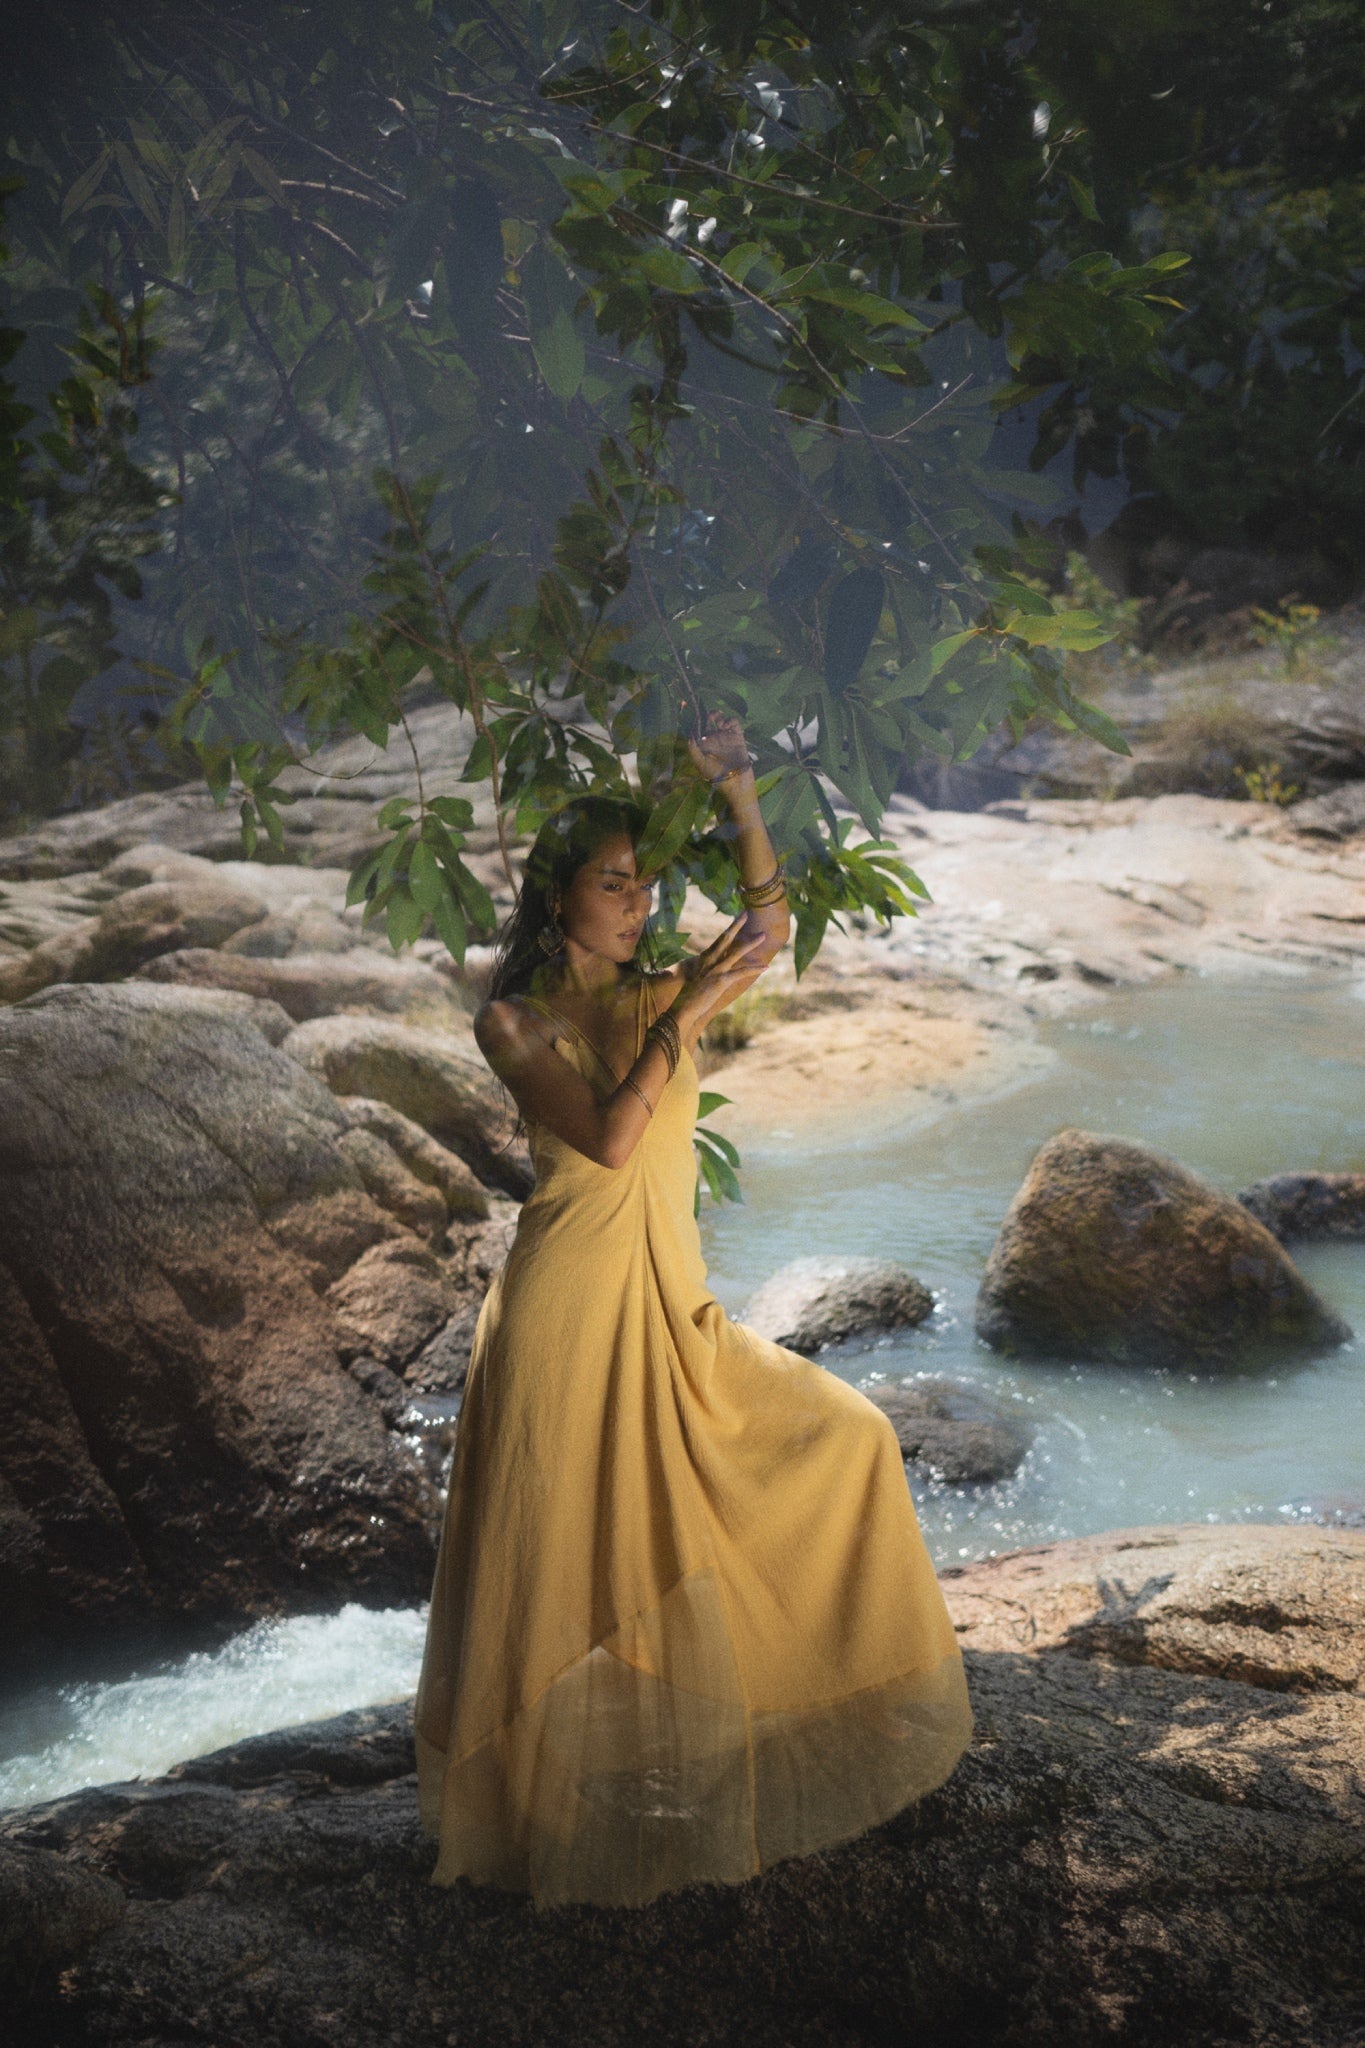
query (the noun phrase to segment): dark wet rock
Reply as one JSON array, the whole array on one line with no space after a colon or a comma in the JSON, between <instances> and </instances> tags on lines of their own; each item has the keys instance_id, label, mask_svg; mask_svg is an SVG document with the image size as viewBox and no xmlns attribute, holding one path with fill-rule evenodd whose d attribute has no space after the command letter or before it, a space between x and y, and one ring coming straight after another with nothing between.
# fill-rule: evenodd
<instances>
[{"instance_id":1,"label":"dark wet rock","mask_svg":"<svg viewBox=\"0 0 1365 2048\"><path fill-rule=\"evenodd\" d=\"M989 1483L1014 1475L1027 1452L1031 1436L1005 1409L970 1387L948 1380L907 1378L899 1382L866 1387L862 1390L893 1421L904 1458L922 1467L930 1476L952 1484Z\"/></svg>"},{"instance_id":2,"label":"dark wet rock","mask_svg":"<svg viewBox=\"0 0 1365 2048\"><path fill-rule=\"evenodd\" d=\"M1285 1173L1258 1182L1239 1192L1237 1198L1277 1239L1286 1240L1365 1239L1365 1174L1343 1173Z\"/></svg>"},{"instance_id":3,"label":"dark wet rock","mask_svg":"<svg viewBox=\"0 0 1365 2048\"><path fill-rule=\"evenodd\" d=\"M893 1261L860 1256L832 1257L823 1255L794 1260L767 1280L749 1301L740 1319L761 1336L803 1354L843 1340L918 1324L933 1311L933 1295L903 1266Z\"/></svg>"},{"instance_id":4,"label":"dark wet rock","mask_svg":"<svg viewBox=\"0 0 1365 2048\"><path fill-rule=\"evenodd\" d=\"M0 1984L67 1960L118 1923L127 1910L127 1894L117 1882L76 1860L42 1848L14 1849L0 1844Z\"/></svg>"},{"instance_id":5,"label":"dark wet rock","mask_svg":"<svg viewBox=\"0 0 1365 2048\"><path fill-rule=\"evenodd\" d=\"M978 1722L973 1744L944 1789L854 1841L735 1886L696 1886L633 1911L565 1907L539 1915L516 1894L429 1883L436 1848L418 1825L409 1702L396 1702L238 1743L153 1780L86 1791L0 1820L0 1842L14 1857L77 1860L127 1896L119 1922L10 1978L6 2017L45 2048L200 2040L224 2048L345 2041L350 2048L537 2048L570 2041L629 2048L642 2037L667 2048L877 2048L901 2040L948 2048L1346 2048L1357 2036L1365 1986L1365 1916L1358 1787L1365 1764L1365 1532L1202 1526L1129 1531L1013 1553L944 1574Z\"/></svg>"},{"instance_id":6,"label":"dark wet rock","mask_svg":"<svg viewBox=\"0 0 1365 2048\"><path fill-rule=\"evenodd\" d=\"M361 1355L349 1359L348 1369L355 1380L376 1403L389 1427L395 1426L408 1403L409 1395L403 1381L385 1364L373 1357Z\"/></svg>"},{"instance_id":7,"label":"dark wet rock","mask_svg":"<svg viewBox=\"0 0 1365 2048\"><path fill-rule=\"evenodd\" d=\"M382 1101L419 1125L468 1164L483 1184L519 1198L529 1193L534 1178L524 1141L511 1141L513 1121L467 1025L458 1033L435 1033L381 1018L333 1015L300 1025L285 1043L285 1050L339 1096L359 1096Z\"/></svg>"},{"instance_id":8,"label":"dark wet rock","mask_svg":"<svg viewBox=\"0 0 1365 2048\"><path fill-rule=\"evenodd\" d=\"M461 1306L409 1364L405 1372L406 1382L416 1391L434 1393L459 1393L465 1385L481 1303L476 1300Z\"/></svg>"},{"instance_id":9,"label":"dark wet rock","mask_svg":"<svg viewBox=\"0 0 1365 2048\"><path fill-rule=\"evenodd\" d=\"M1008 1212L983 1276L977 1304L977 1334L1005 1352L1131 1364L1227 1366L1244 1360L1329 1349L1349 1339L1349 1328L1309 1287L1274 1237L1240 1203L1171 1158L1133 1141L1069 1129L1042 1146Z\"/></svg>"},{"instance_id":10,"label":"dark wet rock","mask_svg":"<svg viewBox=\"0 0 1365 2048\"><path fill-rule=\"evenodd\" d=\"M251 999L127 984L59 987L0 1013L0 1392L0 1621L8 1653L98 1627L185 1624L223 1630L263 1614L305 1610L339 1594L393 1601L425 1597L434 1558L434 1502L424 1477L389 1436L380 1412L344 1368L342 1331L321 1292L385 1239L431 1255L369 1198L341 1145L347 1119L326 1089L247 1022L203 1009L198 1002Z\"/></svg>"}]
</instances>

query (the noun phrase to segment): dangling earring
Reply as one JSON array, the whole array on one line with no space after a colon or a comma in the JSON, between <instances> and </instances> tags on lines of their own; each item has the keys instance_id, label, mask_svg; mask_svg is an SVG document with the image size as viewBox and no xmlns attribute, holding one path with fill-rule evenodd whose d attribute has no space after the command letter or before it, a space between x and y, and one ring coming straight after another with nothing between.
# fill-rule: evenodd
<instances>
[{"instance_id":1,"label":"dangling earring","mask_svg":"<svg viewBox=\"0 0 1365 2048\"><path fill-rule=\"evenodd\" d=\"M562 948L567 935L559 924L557 906L551 906L550 923L537 934L537 943L547 956L552 956Z\"/></svg>"}]
</instances>

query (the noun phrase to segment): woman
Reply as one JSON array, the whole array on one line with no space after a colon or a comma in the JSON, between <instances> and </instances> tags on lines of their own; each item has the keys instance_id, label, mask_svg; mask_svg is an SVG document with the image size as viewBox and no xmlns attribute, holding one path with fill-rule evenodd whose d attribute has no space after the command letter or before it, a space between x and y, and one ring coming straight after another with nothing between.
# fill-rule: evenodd
<instances>
[{"instance_id":1,"label":"woman","mask_svg":"<svg viewBox=\"0 0 1365 2048\"><path fill-rule=\"evenodd\" d=\"M943 1781L966 1745L972 1727L959 1652L914 1512L893 1427L880 1409L834 1375L730 1321L708 1291L694 1212L695 1047L705 1023L757 977L788 937L785 891L758 807L748 753L734 720L715 720L690 752L729 804L747 913L703 953L664 973L639 967L652 886L635 864L642 814L598 799L567 805L538 836L475 1035L527 1120L537 1180L479 1318L452 1471L415 1712L421 1824L441 1843L433 1883L469 1879L531 1894L536 1903L635 1905L694 1880L740 1881L775 1862L850 1838Z\"/></svg>"}]
</instances>

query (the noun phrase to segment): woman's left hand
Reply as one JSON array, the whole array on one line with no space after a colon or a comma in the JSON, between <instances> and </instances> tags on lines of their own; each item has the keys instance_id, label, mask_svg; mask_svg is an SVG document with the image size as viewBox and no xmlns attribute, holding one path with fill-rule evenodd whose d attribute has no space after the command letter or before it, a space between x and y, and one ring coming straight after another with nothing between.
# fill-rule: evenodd
<instances>
[{"instance_id":1,"label":"woman's left hand","mask_svg":"<svg viewBox=\"0 0 1365 2048\"><path fill-rule=\"evenodd\" d=\"M687 739L688 752L699 771L712 784L733 773L750 770L751 763L742 725L731 714L709 713L705 732L697 739Z\"/></svg>"}]
</instances>

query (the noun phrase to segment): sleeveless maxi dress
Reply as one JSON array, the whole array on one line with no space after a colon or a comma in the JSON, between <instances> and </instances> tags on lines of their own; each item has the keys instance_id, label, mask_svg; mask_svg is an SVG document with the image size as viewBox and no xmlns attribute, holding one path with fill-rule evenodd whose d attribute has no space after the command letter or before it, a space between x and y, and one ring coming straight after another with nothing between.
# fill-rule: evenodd
<instances>
[{"instance_id":1,"label":"sleeveless maxi dress","mask_svg":"<svg viewBox=\"0 0 1365 2048\"><path fill-rule=\"evenodd\" d=\"M530 1894L536 1904L638 1905L692 1881L740 1882L774 1863L850 1839L945 1781L967 1744L973 1723L956 1638L917 1521L895 1432L885 1413L837 1376L731 1320L709 1293L693 1205L698 1074L686 1051L624 1167L601 1167L540 1124L529 1127L536 1182L478 1319L450 1480L414 1713L420 1826L440 1843L432 1884L469 1880ZM573 1024L530 997L528 1003L557 1049L604 1099L619 1078ZM655 991L642 978L635 1026L638 1052Z\"/></svg>"}]
</instances>

